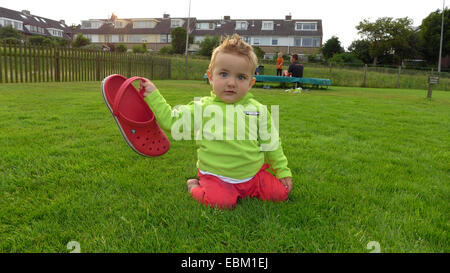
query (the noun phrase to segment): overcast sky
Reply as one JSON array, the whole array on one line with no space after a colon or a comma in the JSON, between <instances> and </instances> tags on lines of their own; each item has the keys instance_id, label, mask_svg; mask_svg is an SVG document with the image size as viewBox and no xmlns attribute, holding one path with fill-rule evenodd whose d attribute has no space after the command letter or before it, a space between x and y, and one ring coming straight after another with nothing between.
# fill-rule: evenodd
<instances>
[{"instance_id":1,"label":"overcast sky","mask_svg":"<svg viewBox=\"0 0 450 273\"><path fill-rule=\"evenodd\" d=\"M364 19L368 19L372 21L380 17L390 17L399 18L409 16L414 22L414 26L419 26L424 18L438 9L442 9L443 0L308 0L219 0L191 0L191 16L200 19L219 19L226 15L230 15L232 19L284 19L290 12L293 19L322 19L323 24L324 42L334 35L339 38L343 46L348 47L352 41L359 38L355 27ZM64 19L67 24L80 24L81 20L92 19L105 19L110 17L113 12L120 18L161 18L164 13L168 13L172 17L188 17L189 0L88 0L66 1L34 0L0 0L0 6L6 8L19 11L26 9L32 14L55 20Z\"/></svg>"}]
</instances>

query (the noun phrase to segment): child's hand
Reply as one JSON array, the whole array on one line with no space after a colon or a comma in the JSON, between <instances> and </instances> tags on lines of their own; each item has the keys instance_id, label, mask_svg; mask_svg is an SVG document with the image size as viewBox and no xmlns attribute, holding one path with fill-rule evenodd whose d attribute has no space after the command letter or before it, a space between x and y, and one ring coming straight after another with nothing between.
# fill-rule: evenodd
<instances>
[{"instance_id":1,"label":"child's hand","mask_svg":"<svg viewBox=\"0 0 450 273\"><path fill-rule=\"evenodd\" d=\"M292 178L293 177L287 177L279 179L284 186L288 189L289 193L290 193L293 187Z\"/></svg>"},{"instance_id":2,"label":"child's hand","mask_svg":"<svg viewBox=\"0 0 450 273\"><path fill-rule=\"evenodd\" d=\"M156 87L150 80L146 79L146 81L142 84L145 89L145 91L143 95L145 97L152 93L153 91L157 89Z\"/></svg>"}]
</instances>

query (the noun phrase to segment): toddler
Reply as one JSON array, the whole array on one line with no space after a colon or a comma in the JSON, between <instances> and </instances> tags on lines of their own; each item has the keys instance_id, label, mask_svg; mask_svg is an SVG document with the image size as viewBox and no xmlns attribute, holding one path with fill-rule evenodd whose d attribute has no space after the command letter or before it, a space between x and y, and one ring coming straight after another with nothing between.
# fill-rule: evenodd
<instances>
[{"instance_id":1,"label":"toddler","mask_svg":"<svg viewBox=\"0 0 450 273\"><path fill-rule=\"evenodd\" d=\"M143 84L146 90L144 94L145 100L154 113L159 125L166 131L171 131L174 138L174 126L184 120L189 128L183 128L194 132L198 149L198 179L188 179L187 188L193 198L206 205L222 209L229 208L234 208L239 198L252 197L275 202L286 200L292 188L292 176L277 133L276 145L271 149L262 149L263 146L272 141L262 136L260 130L256 130L253 121L259 120L258 129L263 124L272 132L276 131L270 118L270 114L263 115L264 106L255 100L249 92L255 82L253 75L257 64L257 58L251 46L244 42L240 36L235 34L232 38L227 37L222 44L214 50L207 73L208 78L213 90L210 96L203 97L183 106L172 108L165 100L153 83L149 81ZM198 123L198 116L209 119ZM275 174L276 178L266 170L270 167ZM245 134L238 133L241 126L245 130ZM234 110L230 116L230 109ZM218 127L224 123L223 128ZM247 121L243 123L238 120Z\"/></svg>"}]
</instances>

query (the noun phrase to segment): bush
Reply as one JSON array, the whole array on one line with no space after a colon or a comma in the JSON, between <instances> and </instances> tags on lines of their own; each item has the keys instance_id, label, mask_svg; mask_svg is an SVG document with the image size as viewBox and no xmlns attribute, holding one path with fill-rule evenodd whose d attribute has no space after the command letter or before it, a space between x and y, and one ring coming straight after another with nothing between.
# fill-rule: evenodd
<instances>
[{"instance_id":1,"label":"bush","mask_svg":"<svg viewBox=\"0 0 450 273\"><path fill-rule=\"evenodd\" d=\"M115 48L116 52L124 53L128 51L128 47L124 44L118 44Z\"/></svg>"},{"instance_id":2,"label":"bush","mask_svg":"<svg viewBox=\"0 0 450 273\"><path fill-rule=\"evenodd\" d=\"M171 46L167 46L160 49L159 52L161 54L171 55L174 54L174 51L172 46L170 45Z\"/></svg>"},{"instance_id":3,"label":"bush","mask_svg":"<svg viewBox=\"0 0 450 273\"><path fill-rule=\"evenodd\" d=\"M90 44L91 43L90 39L84 36L80 33L78 33L75 39L72 44L73 46L78 48L86 46Z\"/></svg>"},{"instance_id":4,"label":"bush","mask_svg":"<svg viewBox=\"0 0 450 273\"><path fill-rule=\"evenodd\" d=\"M265 53L260 47L256 46L252 47L254 48L254 51L256 55L258 58L259 59L263 59Z\"/></svg>"},{"instance_id":5,"label":"bush","mask_svg":"<svg viewBox=\"0 0 450 273\"><path fill-rule=\"evenodd\" d=\"M132 48L133 53L144 53L143 48L142 46L136 45Z\"/></svg>"},{"instance_id":6,"label":"bush","mask_svg":"<svg viewBox=\"0 0 450 273\"><path fill-rule=\"evenodd\" d=\"M21 42L22 41L16 38L10 37L9 38L5 38L1 40L3 42L9 44L20 44Z\"/></svg>"},{"instance_id":7,"label":"bush","mask_svg":"<svg viewBox=\"0 0 450 273\"><path fill-rule=\"evenodd\" d=\"M362 61L359 59L353 54L348 52L343 52L345 53L338 53L334 54L332 58L328 59L329 62L334 63L342 64L349 63L357 65L363 65L363 61Z\"/></svg>"},{"instance_id":8,"label":"bush","mask_svg":"<svg viewBox=\"0 0 450 273\"><path fill-rule=\"evenodd\" d=\"M102 45L96 44L90 44L88 45L82 46L81 48L90 50L99 51L103 51L103 49Z\"/></svg>"},{"instance_id":9,"label":"bush","mask_svg":"<svg viewBox=\"0 0 450 273\"><path fill-rule=\"evenodd\" d=\"M23 38L23 34L18 31L11 26L7 26L3 27L0 27L0 39L3 40L6 38L14 38L18 40L22 40Z\"/></svg>"},{"instance_id":10,"label":"bush","mask_svg":"<svg viewBox=\"0 0 450 273\"><path fill-rule=\"evenodd\" d=\"M198 54L202 56L211 57L212 55L213 50L220 44L220 41L218 36L214 36L210 37L211 36L206 36L204 40L199 44L200 50L199 48Z\"/></svg>"}]
</instances>

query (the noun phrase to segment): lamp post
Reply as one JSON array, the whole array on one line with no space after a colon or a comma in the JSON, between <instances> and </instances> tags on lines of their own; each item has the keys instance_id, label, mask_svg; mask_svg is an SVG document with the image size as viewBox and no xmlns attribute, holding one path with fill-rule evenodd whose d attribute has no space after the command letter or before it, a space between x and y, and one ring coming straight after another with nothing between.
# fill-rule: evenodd
<instances>
[{"instance_id":1,"label":"lamp post","mask_svg":"<svg viewBox=\"0 0 450 273\"><path fill-rule=\"evenodd\" d=\"M430 98L432 97L432 84L436 84L438 83L441 70L442 53L443 39L444 20L445 6L445 0L443 0L442 18L441 23L441 27L440 46L439 52L438 67L438 77L436 78L434 78L432 74L430 78L429 79L429 87L427 97Z\"/></svg>"},{"instance_id":2,"label":"lamp post","mask_svg":"<svg viewBox=\"0 0 450 273\"><path fill-rule=\"evenodd\" d=\"M189 40L189 36L190 18L191 0L189 0L189 8L187 24L186 29L187 34L186 35L186 39L185 56L185 78L187 81L188 77L188 73L187 64L188 54Z\"/></svg>"},{"instance_id":3,"label":"lamp post","mask_svg":"<svg viewBox=\"0 0 450 273\"><path fill-rule=\"evenodd\" d=\"M441 71L441 62L442 52L443 38L444 20L445 2L445 0L443 0L442 20L441 25L441 29L440 46L439 56L438 73L442 72Z\"/></svg>"}]
</instances>

